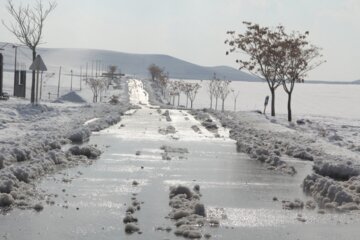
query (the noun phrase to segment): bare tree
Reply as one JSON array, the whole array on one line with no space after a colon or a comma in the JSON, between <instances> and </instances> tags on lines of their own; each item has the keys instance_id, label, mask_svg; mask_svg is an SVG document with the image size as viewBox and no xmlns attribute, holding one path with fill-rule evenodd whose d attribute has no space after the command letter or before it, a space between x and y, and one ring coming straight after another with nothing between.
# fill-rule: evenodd
<instances>
[{"instance_id":1,"label":"bare tree","mask_svg":"<svg viewBox=\"0 0 360 240\"><path fill-rule=\"evenodd\" d=\"M234 104L234 113L236 111L237 99L239 95L240 91L235 92L234 88L233 90L232 88L231 91L233 96Z\"/></svg>"},{"instance_id":2,"label":"bare tree","mask_svg":"<svg viewBox=\"0 0 360 240\"><path fill-rule=\"evenodd\" d=\"M183 91L183 84L182 80L178 80L180 81L176 81L178 98L177 106L179 107L180 103L180 98L181 94Z\"/></svg>"},{"instance_id":3,"label":"bare tree","mask_svg":"<svg viewBox=\"0 0 360 240\"><path fill-rule=\"evenodd\" d=\"M48 2L48 6L45 6L42 1L43 0L38 0L34 6L30 8L30 5L20 5L16 7L12 0L8 0L6 8L12 17L14 21L7 24L2 20L3 25L23 44L30 48L32 52L32 57L34 62L36 55L36 50L38 45L42 43L42 41L44 26L45 21L49 14L56 8L57 4L56 2ZM35 103L35 70L32 74L31 97L31 103Z\"/></svg>"},{"instance_id":4,"label":"bare tree","mask_svg":"<svg viewBox=\"0 0 360 240\"><path fill-rule=\"evenodd\" d=\"M87 81L86 82L92 91L93 95L93 101L94 103L98 102L99 95L100 97L102 93L106 88L107 84L107 82L105 78L89 78L85 80Z\"/></svg>"},{"instance_id":5,"label":"bare tree","mask_svg":"<svg viewBox=\"0 0 360 240\"><path fill-rule=\"evenodd\" d=\"M154 81L158 78L159 78L161 74L163 71L163 69L162 69L158 66L154 64L151 64L148 68L148 70L150 74L153 81Z\"/></svg>"},{"instance_id":6,"label":"bare tree","mask_svg":"<svg viewBox=\"0 0 360 240\"><path fill-rule=\"evenodd\" d=\"M217 110L218 104L218 100L220 96L220 83L221 83L220 79L216 79L214 82L214 92L213 92L215 100L215 110Z\"/></svg>"},{"instance_id":7,"label":"bare tree","mask_svg":"<svg viewBox=\"0 0 360 240\"><path fill-rule=\"evenodd\" d=\"M224 105L225 107L225 101L230 92L230 90L229 86L231 82L232 81L226 80L221 80L218 88L219 90L220 99L222 100L222 111L223 113L225 109Z\"/></svg>"},{"instance_id":8,"label":"bare tree","mask_svg":"<svg viewBox=\"0 0 360 240\"><path fill-rule=\"evenodd\" d=\"M244 55L241 59L235 61L240 65L240 69L245 69L256 76L266 80L272 96L271 108L271 115L275 117L275 90L281 85L281 81L279 81L279 70L281 66L281 61L282 61L280 52L279 44L282 37L283 29L281 25L274 29L270 29L266 27L262 27L257 24L254 24L250 22L243 22L247 29L244 34L238 34L234 31L228 31L229 38L224 42L231 48L225 53L228 54L238 51Z\"/></svg>"},{"instance_id":9,"label":"bare tree","mask_svg":"<svg viewBox=\"0 0 360 240\"><path fill-rule=\"evenodd\" d=\"M162 92L163 97L165 97L167 86L169 83L169 73L167 72L165 73L163 69L157 79L158 80L158 84L160 85Z\"/></svg>"},{"instance_id":10,"label":"bare tree","mask_svg":"<svg viewBox=\"0 0 360 240\"><path fill-rule=\"evenodd\" d=\"M179 96L179 86L178 81L170 81L168 85L168 90L170 97L170 102L172 102L172 105L175 106L175 100L176 96Z\"/></svg>"},{"instance_id":11,"label":"bare tree","mask_svg":"<svg viewBox=\"0 0 360 240\"><path fill-rule=\"evenodd\" d=\"M282 54L283 59L280 71L281 81L283 87L288 96L288 101L287 105L288 113L288 121L291 122L292 121L292 117L291 100L293 91L296 83L302 83L308 72L312 70L320 65L326 61L316 60L323 56L320 53L320 48L309 44L307 38L310 32L301 33L297 32L293 32L289 35L284 32L283 35L283 40L281 44Z\"/></svg>"},{"instance_id":12,"label":"bare tree","mask_svg":"<svg viewBox=\"0 0 360 240\"><path fill-rule=\"evenodd\" d=\"M201 88L201 85L197 83L187 83L189 91L188 92L188 97L190 101L191 110L193 108L193 104L199 89Z\"/></svg>"},{"instance_id":13,"label":"bare tree","mask_svg":"<svg viewBox=\"0 0 360 240\"><path fill-rule=\"evenodd\" d=\"M209 94L210 100L210 109L212 109L214 95L216 90L216 83L217 85L216 81L218 81L217 76L216 78L216 73L214 73L213 77L208 84L208 86L207 90Z\"/></svg>"}]
</instances>

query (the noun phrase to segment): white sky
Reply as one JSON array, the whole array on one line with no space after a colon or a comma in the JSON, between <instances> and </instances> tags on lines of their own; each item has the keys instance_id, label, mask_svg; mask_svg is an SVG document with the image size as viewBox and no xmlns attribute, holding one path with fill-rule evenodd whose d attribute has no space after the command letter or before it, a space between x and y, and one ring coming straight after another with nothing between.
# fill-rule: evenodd
<instances>
[{"instance_id":1,"label":"white sky","mask_svg":"<svg viewBox=\"0 0 360 240\"><path fill-rule=\"evenodd\" d=\"M323 48L323 53L327 62L323 65L309 74L309 79L320 80L337 80L344 81L360 79L360 69L359 65L360 55L360 0L101 0L58 0L58 7L49 17L46 23L44 34L44 47L105 49L133 53L152 53L167 54L194 63L207 66L224 65L235 67L235 55L225 56L226 46L224 42L227 30L244 30L241 21L250 21L269 26L274 26L281 23L289 30L310 31L310 38L311 42ZM4 26L0 24L0 41L16 42L15 38L8 32ZM9 16L5 8L6 0L0 0L0 18L8 22ZM23 3L33 4L36 0L22 0ZM14 0L16 4L21 0Z\"/></svg>"}]
</instances>

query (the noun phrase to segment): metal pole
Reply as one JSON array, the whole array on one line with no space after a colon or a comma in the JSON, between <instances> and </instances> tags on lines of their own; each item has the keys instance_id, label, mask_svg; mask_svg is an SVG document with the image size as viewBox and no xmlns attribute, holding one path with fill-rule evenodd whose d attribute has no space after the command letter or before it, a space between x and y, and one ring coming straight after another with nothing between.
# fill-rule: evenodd
<instances>
[{"instance_id":1,"label":"metal pole","mask_svg":"<svg viewBox=\"0 0 360 240\"><path fill-rule=\"evenodd\" d=\"M3 57L2 53L0 53L0 95L4 94L3 93ZM1 51L1 48L0 50Z\"/></svg>"},{"instance_id":2,"label":"metal pole","mask_svg":"<svg viewBox=\"0 0 360 240\"><path fill-rule=\"evenodd\" d=\"M82 66L80 66L80 92L82 89Z\"/></svg>"},{"instance_id":3,"label":"metal pole","mask_svg":"<svg viewBox=\"0 0 360 240\"><path fill-rule=\"evenodd\" d=\"M88 75L88 61L86 64L86 71L85 78L87 81Z\"/></svg>"},{"instance_id":4,"label":"metal pole","mask_svg":"<svg viewBox=\"0 0 360 240\"><path fill-rule=\"evenodd\" d=\"M98 75L98 60L96 60L95 73L96 78Z\"/></svg>"},{"instance_id":5,"label":"metal pole","mask_svg":"<svg viewBox=\"0 0 360 240\"><path fill-rule=\"evenodd\" d=\"M58 85L57 94L57 98L59 98L60 90L60 86L61 72L61 67L62 69L61 65L59 71Z\"/></svg>"},{"instance_id":6,"label":"metal pole","mask_svg":"<svg viewBox=\"0 0 360 240\"><path fill-rule=\"evenodd\" d=\"M38 104L38 93L39 87L38 89L39 85L39 70L37 70L36 73L36 90L35 103Z\"/></svg>"},{"instance_id":7,"label":"metal pole","mask_svg":"<svg viewBox=\"0 0 360 240\"><path fill-rule=\"evenodd\" d=\"M71 70L71 82L70 91L72 91L73 75L73 70Z\"/></svg>"},{"instance_id":8,"label":"metal pole","mask_svg":"<svg viewBox=\"0 0 360 240\"><path fill-rule=\"evenodd\" d=\"M42 97L42 93L43 79L43 70L41 73L40 89L40 91L39 99L40 101Z\"/></svg>"},{"instance_id":9,"label":"metal pole","mask_svg":"<svg viewBox=\"0 0 360 240\"><path fill-rule=\"evenodd\" d=\"M13 48L15 48L15 55L14 70L14 94L13 94L15 97L15 88L17 77L17 50L18 46L13 45Z\"/></svg>"}]
</instances>

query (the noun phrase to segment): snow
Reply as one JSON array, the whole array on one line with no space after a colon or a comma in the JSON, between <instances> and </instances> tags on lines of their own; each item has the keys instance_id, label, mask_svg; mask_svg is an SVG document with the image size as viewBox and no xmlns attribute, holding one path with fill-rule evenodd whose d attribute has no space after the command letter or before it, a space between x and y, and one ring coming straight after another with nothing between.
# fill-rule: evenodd
<instances>
[{"instance_id":1,"label":"snow","mask_svg":"<svg viewBox=\"0 0 360 240\"><path fill-rule=\"evenodd\" d=\"M38 105L29 104L29 100L23 99L11 98L7 101L1 102L0 117L0 194L10 194L12 198L5 195L1 195L3 204L10 203L21 208L33 206L32 201L41 198L41 194L37 193L33 183L46 174L76 165L82 162L88 163L97 158L102 153L96 147L85 145L93 131L99 131L112 125L121 120L121 115L129 108L128 93L126 82L122 81L119 89L109 89L104 98L113 95L119 96L120 104L114 105L103 102L93 104L88 101L91 97L91 92L85 85L83 91L71 92L62 97L62 101L56 102L44 101ZM80 147L70 148L72 143L86 143Z\"/></svg>"},{"instance_id":2,"label":"snow","mask_svg":"<svg viewBox=\"0 0 360 240\"><path fill-rule=\"evenodd\" d=\"M297 158L307 161L313 161L314 174L312 173L304 179L303 189L308 194L314 197L321 208L333 208L340 211L349 210L360 209L360 184L359 180L360 170L360 153L353 145L359 146L360 141L358 135L351 135L351 145L345 139L350 138L347 134L352 125L347 124L345 128L336 126L334 122L329 123L320 121L316 122L306 120L298 124L288 124L284 118L272 118L257 113L247 112L227 112L223 113L212 111L208 112L220 120L221 124L230 129L230 136L237 141L238 151L246 153L252 158L256 159L269 165L269 169L292 174L296 174L296 169L291 166L292 162L292 158ZM335 141L326 134L319 134L320 128L326 126L333 126L337 134L344 137L338 137ZM206 113L197 111L193 111L194 116L199 115L203 120ZM331 131L331 128L324 128Z\"/></svg>"}]
</instances>

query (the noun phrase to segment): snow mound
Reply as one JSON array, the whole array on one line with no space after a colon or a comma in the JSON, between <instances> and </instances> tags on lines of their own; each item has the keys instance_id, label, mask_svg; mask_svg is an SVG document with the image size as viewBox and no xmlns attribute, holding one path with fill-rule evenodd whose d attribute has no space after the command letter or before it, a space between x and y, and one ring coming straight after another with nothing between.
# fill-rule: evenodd
<instances>
[{"instance_id":1,"label":"snow mound","mask_svg":"<svg viewBox=\"0 0 360 240\"><path fill-rule=\"evenodd\" d=\"M48 105L37 104L39 105L28 104L24 105L23 104L19 104L16 108L19 114L22 115L37 115L46 112L52 111L55 110L51 107L46 106Z\"/></svg>"},{"instance_id":2,"label":"snow mound","mask_svg":"<svg viewBox=\"0 0 360 240\"><path fill-rule=\"evenodd\" d=\"M342 182L326 177L317 174L308 175L304 180L303 187L304 191L314 197L318 204L319 204L320 208L333 209L340 211L351 210L360 210L360 177L352 177L347 181Z\"/></svg>"},{"instance_id":3,"label":"snow mound","mask_svg":"<svg viewBox=\"0 0 360 240\"><path fill-rule=\"evenodd\" d=\"M64 95L59 98L60 101L64 101L76 103L86 103L86 101L74 91L72 91Z\"/></svg>"}]
</instances>

